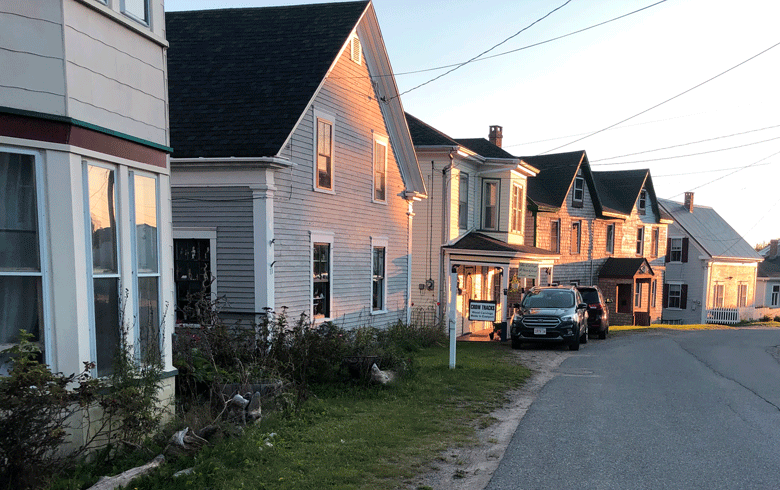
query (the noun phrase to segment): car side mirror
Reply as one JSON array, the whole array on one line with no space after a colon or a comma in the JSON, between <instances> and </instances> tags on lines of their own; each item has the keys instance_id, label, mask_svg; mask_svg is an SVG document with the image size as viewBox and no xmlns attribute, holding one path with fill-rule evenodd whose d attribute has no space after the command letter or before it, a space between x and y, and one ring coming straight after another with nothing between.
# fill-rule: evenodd
<instances>
[{"instance_id":1,"label":"car side mirror","mask_svg":"<svg viewBox=\"0 0 780 490\"><path fill-rule=\"evenodd\" d=\"M585 303L580 303L579 305L578 303L577 309L587 309L588 305Z\"/></svg>"}]
</instances>

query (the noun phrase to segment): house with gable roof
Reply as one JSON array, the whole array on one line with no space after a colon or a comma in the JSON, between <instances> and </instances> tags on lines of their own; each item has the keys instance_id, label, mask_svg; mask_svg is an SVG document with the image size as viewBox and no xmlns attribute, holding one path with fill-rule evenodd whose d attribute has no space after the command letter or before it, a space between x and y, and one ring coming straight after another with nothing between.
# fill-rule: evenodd
<instances>
[{"instance_id":1,"label":"house with gable roof","mask_svg":"<svg viewBox=\"0 0 780 490\"><path fill-rule=\"evenodd\" d=\"M778 253L778 239L771 239L769 245L758 253L765 258L758 265L755 301L756 311L755 318L761 317L765 315L772 317L780 314L780 256Z\"/></svg>"},{"instance_id":2,"label":"house with gable roof","mask_svg":"<svg viewBox=\"0 0 780 490\"><path fill-rule=\"evenodd\" d=\"M295 317L303 313L317 322L332 320L348 328L371 324L379 326L409 318L413 203L427 196L372 2L359 1L282 7L228 9L167 13L171 143L175 150L171 158L175 274L179 321L188 323L188 293L205 292L225 300L222 312L225 317L255 320L269 309L279 312L286 308Z\"/></svg>"},{"instance_id":3,"label":"house with gable roof","mask_svg":"<svg viewBox=\"0 0 780 490\"><path fill-rule=\"evenodd\" d=\"M663 298L663 316L665 321L693 324L715 323L734 324L743 319L753 319L758 264L764 259L712 208L693 204L693 192L686 192L684 203L663 199L659 200L660 207L673 218L674 222L669 228Z\"/></svg>"},{"instance_id":4,"label":"house with gable roof","mask_svg":"<svg viewBox=\"0 0 780 490\"><path fill-rule=\"evenodd\" d=\"M456 334L462 335L493 327L492 321L504 322L512 312L510 305L518 301L521 288L548 282L558 253L525 244L526 190L538 170L500 148L502 127L490 127L490 138L452 138L408 113L406 117L429 194L428 199L415 207L414 232L414 263L412 275L412 289L414 320L433 322L445 318L456 323ZM481 306L484 302L495 304L495 313L490 320L478 319L471 306L474 301Z\"/></svg>"},{"instance_id":5,"label":"house with gable roof","mask_svg":"<svg viewBox=\"0 0 780 490\"><path fill-rule=\"evenodd\" d=\"M559 253L552 282L558 284L599 285L609 304L611 323L648 325L661 319L661 306L658 296L663 277L666 227L670 221L659 210L649 170L636 170L592 173L585 150L555 154L522 157L523 161L539 169L539 174L529 182L526 238L535 246Z\"/></svg>"}]
</instances>

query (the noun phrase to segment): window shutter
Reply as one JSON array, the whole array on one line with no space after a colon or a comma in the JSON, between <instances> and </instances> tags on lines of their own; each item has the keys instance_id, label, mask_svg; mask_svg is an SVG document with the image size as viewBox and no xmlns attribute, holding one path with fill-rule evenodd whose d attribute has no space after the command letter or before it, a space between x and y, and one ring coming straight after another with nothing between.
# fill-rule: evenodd
<instances>
[{"instance_id":1,"label":"window shutter","mask_svg":"<svg viewBox=\"0 0 780 490\"><path fill-rule=\"evenodd\" d=\"M669 285L669 284L664 283L663 288L663 295L662 304L663 308L668 308Z\"/></svg>"},{"instance_id":2,"label":"window shutter","mask_svg":"<svg viewBox=\"0 0 780 490\"><path fill-rule=\"evenodd\" d=\"M682 239L682 262L687 264L688 260L689 239L686 237Z\"/></svg>"},{"instance_id":3,"label":"window shutter","mask_svg":"<svg viewBox=\"0 0 780 490\"><path fill-rule=\"evenodd\" d=\"M681 290L680 305L681 309L687 309L687 297L688 285L686 284L682 284L681 286Z\"/></svg>"},{"instance_id":4,"label":"window shutter","mask_svg":"<svg viewBox=\"0 0 780 490\"><path fill-rule=\"evenodd\" d=\"M670 262L671 258L671 238L667 238L667 243L665 259L665 263L666 263Z\"/></svg>"}]
</instances>

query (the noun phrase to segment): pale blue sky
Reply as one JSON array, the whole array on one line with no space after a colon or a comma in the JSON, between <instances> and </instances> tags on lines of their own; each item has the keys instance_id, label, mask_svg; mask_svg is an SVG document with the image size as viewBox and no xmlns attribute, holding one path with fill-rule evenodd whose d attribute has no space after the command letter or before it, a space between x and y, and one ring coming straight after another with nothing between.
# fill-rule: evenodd
<instances>
[{"instance_id":1,"label":"pale blue sky","mask_svg":"<svg viewBox=\"0 0 780 490\"><path fill-rule=\"evenodd\" d=\"M696 86L780 42L780 2L773 0L669 0L641 12L566 38L465 66L401 97L405 110L453 137L487 137L489 124L504 126L504 149L519 156L543 153L624 120ZM650 168L659 197L681 200L683 191L694 190L696 203L715 208L751 245L780 235L780 45L752 60L690 92L618 126L553 151L586 150L594 170ZM463 62L511 36L563 4L566 0L504 0L482 1L454 0L373 0L399 89L403 92L446 71L441 70L412 74L403 73ZM488 54L498 54L567 34L656 3L659 0L571 0L568 4ZM166 0L166 10L185 10L303 4L312 0ZM674 146L668 149L619 158L614 157ZM727 175L753 163L752 167Z\"/></svg>"}]
</instances>

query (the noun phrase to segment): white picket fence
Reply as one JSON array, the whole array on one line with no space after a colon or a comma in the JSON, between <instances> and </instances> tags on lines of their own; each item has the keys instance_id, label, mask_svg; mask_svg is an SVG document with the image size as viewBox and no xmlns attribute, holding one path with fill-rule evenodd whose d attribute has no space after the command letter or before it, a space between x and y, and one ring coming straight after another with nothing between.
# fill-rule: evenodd
<instances>
[{"instance_id":1,"label":"white picket fence","mask_svg":"<svg viewBox=\"0 0 780 490\"><path fill-rule=\"evenodd\" d=\"M724 324L729 325L738 323L740 319L739 309L735 308L715 308L713 309L707 309L707 315L706 322L709 324Z\"/></svg>"}]
</instances>

